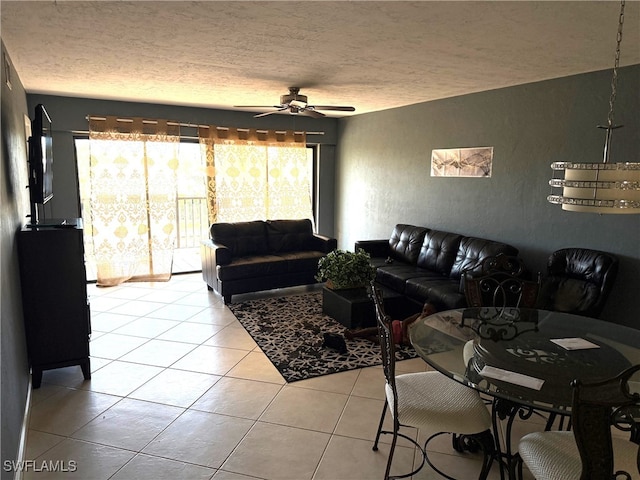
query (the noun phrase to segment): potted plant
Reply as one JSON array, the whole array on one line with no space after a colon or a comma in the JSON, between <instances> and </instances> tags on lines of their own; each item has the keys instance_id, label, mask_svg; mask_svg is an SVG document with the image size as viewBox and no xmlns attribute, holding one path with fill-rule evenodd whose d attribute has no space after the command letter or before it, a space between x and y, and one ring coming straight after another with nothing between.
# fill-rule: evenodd
<instances>
[{"instance_id":1,"label":"potted plant","mask_svg":"<svg viewBox=\"0 0 640 480\"><path fill-rule=\"evenodd\" d=\"M375 276L375 267L371 266L369 253L362 249L358 249L354 252L336 249L320 259L318 263L318 272L315 278L319 281L327 281L327 287L335 290L362 287L367 285Z\"/></svg>"}]
</instances>

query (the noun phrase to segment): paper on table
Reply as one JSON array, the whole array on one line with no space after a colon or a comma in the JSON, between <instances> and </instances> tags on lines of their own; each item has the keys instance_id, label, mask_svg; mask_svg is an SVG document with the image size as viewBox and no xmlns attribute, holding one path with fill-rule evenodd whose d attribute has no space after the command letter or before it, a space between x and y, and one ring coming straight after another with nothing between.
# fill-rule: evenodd
<instances>
[{"instance_id":1,"label":"paper on table","mask_svg":"<svg viewBox=\"0 0 640 480\"><path fill-rule=\"evenodd\" d=\"M484 366L480 372L479 372L482 376L499 380L518 385L537 390L541 389L544 383L544 380L498 368L489 366Z\"/></svg>"},{"instance_id":2,"label":"paper on table","mask_svg":"<svg viewBox=\"0 0 640 480\"><path fill-rule=\"evenodd\" d=\"M596 344L582 338L564 338L562 339L551 339L551 343L552 342L558 345L567 350L574 350L585 349L600 348L600 346Z\"/></svg>"}]
</instances>

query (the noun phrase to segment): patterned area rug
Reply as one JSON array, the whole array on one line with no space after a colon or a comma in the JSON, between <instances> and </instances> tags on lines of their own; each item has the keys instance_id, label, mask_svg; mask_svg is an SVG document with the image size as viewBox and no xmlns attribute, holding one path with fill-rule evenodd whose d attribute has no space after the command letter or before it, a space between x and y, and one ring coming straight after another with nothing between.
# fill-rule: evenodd
<instances>
[{"instance_id":1,"label":"patterned area rug","mask_svg":"<svg viewBox=\"0 0 640 480\"><path fill-rule=\"evenodd\" d=\"M323 346L323 333L336 333L342 335L345 329L343 325L322 313L322 292L314 292L305 294L252 300L228 305L232 312L283 376L287 382L291 382L353 369L377 365L381 364L381 359L378 345L365 339L346 340L348 352L344 355ZM418 356L411 347L397 347L397 359L402 360Z\"/></svg>"}]
</instances>

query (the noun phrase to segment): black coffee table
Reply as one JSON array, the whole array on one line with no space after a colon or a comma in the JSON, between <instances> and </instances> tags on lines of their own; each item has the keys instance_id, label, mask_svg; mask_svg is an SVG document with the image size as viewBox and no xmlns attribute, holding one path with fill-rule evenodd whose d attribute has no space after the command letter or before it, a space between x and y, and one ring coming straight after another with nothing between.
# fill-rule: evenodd
<instances>
[{"instance_id":1,"label":"black coffee table","mask_svg":"<svg viewBox=\"0 0 640 480\"><path fill-rule=\"evenodd\" d=\"M335 290L323 287L323 313L335 319L349 329L372 327L376 326L375 310L372 301L368 295L368 288L359 288ZM401 319L419 311L422 308L402 295L392 290L382 287L385 312L393 318Z\"/></svg>"}]
</instances>

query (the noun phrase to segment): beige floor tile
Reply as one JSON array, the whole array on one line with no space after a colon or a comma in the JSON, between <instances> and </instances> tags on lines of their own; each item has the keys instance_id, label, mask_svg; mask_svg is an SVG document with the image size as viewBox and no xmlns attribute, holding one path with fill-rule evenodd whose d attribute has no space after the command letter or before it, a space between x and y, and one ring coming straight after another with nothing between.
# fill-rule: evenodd
<instances>
[{"instance_id":1,"label":"beige floor tile","mask_svg":"<svg viewBox=\"0 0 640 480\"><path fill-rule=\"evenodd\" d=\"M160 335L158 339L180 342L200 344L203 343L224 328L224 326L199 323L194 323L185 321L181 323Z\"/></svg>"},{"instance_id":2,"label":"beige floor tile","mask_svg":"<svg viewBox=\"0 0 640 480\"><path fill-rule=\"evenodd\" d=\"M91 380L84 382L80 388L97 392L121 396L126 396L163 371L162 367L148 365L138 364L115 360L110 363L93 374Z\"/></svg>"},{"instance_id":3,"label":"beige floor tile","mask_svg":"<svg viewBox=\"0 0 640 480\"><path fill-rule=\"evenodd\" d=\"M35 479L39 480L60 479L107 480L132 458L136 454L129 451L72 439L67 439L58 444L43 455L35 459L36 465L42 467L42 461L54 465L58 465L59 469L67 469L67 471L48 472L44 471L37 472L33 471L25 472L25 480Z\"/></svg>"},{"instance_id":4,"label":"beige floor tile","mask_svg":"<svg viewBox=\"0 0 640 480\"><path fill-rule=\"evenodd\" d=\"M223 377L194 403L191 409L257 420L283 387L282 385L251 380Z\"/></svg>"},{"instance_id":5,"label":"beige floor tile","mask_svg":"<svg viewBox=\"0 0 640 480\"><path fill-rule=\"evenodd\" d=\"M433 465L444 473L461 480L478 478L481 468L481 454L462 454L450 455L431 452L429 458ZM426 463L422 469L411 478L414 480L441 480L443 477L439 475ZM498 465L494 463L491 468L488 480L500 480L500 475ZM419 459L419 455L416 455L416 463Z\"/></svg>"},{"instance_id":6,"label":"beige floor tile","mask_svg":"<svg viewBox=\"0 0 640 480\"><path fill-rule=\"evenodd\" d=\"M212 374L217 375L224 375L241 361L248 353L247 351L234 349L210 346L204 345L200 345L171 366L172 368Z\"/></svg>"},{"instance_id":7,"label":"beige floor tile","mask_svg":"<svg viewBox=\"0 0 640 480\"><path fill-rule=\"evenodd\" d=\"M352 395L384 400L385 396L385 389L384 391L385 380L382 368L378 367L369 367L361 370L353 390Z\"/></svg>"},{"instance_id":8,"label":"beige floor tile","mask_svg":"<svg viewBox=\"0 0 640 480\"><path fill-rule=\"evenodd\" d=\"M129 300L133 300L138 299L154 292L154 289L141 287L139 286L135 288L130 284L120 284L122 285L111 287L99 287L102 298L111 298Z\"/></svg>"},{"instance_id":9,"label":"beige floor tile","mask_svg":"<svg viewBox=\"0 0 640 480\"><path fill-rule=\"evenodd\" d=\"M90 381L86 381L79 365L48 370L43 371L42 383L53 384L73 388L86 388ZM94 357L90 359L90 364L92 376L103 367L112 362L112 360Z\"/></svg>"},{"instance_id":10,"label":"beige floor tile","mask_svg":"<svg viewBox=\"0 0 640 480\"><path fill-rule=\"evenodd\" d=\"M260 418L261 422L273 423L322 432L332 433L341 415L348 398L348 395L317 391L289 386L285 386L279 393Z\"/></svg>"},{"instance_id":11,"label":"beige floor tile","mask_svg":"<svg viewBox=\"0 0 640 480\"><path fill-rule=\"evenodd\" d=\"M183 357L197 346L193 344L155 339L151 339L139 347L120 357L122 361L158 366L163 367L168 367Z\"/></svg>"},{"instance_id":12,"label":"beige floor tile","mask_svg":"<svg viewBox=\"0 0 640 480\"><path fill-rule=\"evenodd\" d=\"M237 321L232 323L231 323L217 333L206 342L207 345L214 346L221 346L246 350L253 350L258 346L253 339L241 325Z\"/></svg>"},{"instance_id":13,"label":"beige floor tile","mask_svg":"<svg viewBox=\"0 0 640 480\"><path fill-rule=\"evenodd\" d=\"M174 303L182 305L188 305L206 307L222 307L224 304L221 298L208 291L207 292L206 287L199 291L194 293L190 293L175 301ZM203 280L202 284L203 288L205 284ZM193 290L185 290L186 291L193 292ZM192 288L190 285L188 288Z\"/></svg>"},{"instance_id":14,"label":"beige floor tile","mask_svg":"<svg viewBox=\"0 0 640 480\"><path fill-rule=\"evenodd\" d=\"M60 435L68 436L119 401L119 397L81 390L68 389L64 388L58 391L44 401L37 404L37 408L33 408L30 416L29 429Z\"/></svg>"},{"instance_id":15,"label":"beige floor tile","mask_svg":"<svg viewBox=\"0 0 640 480\"><path fill-rule=\"evenodd\" d=\"M199 271L193 273L177 275L173 276L170 282L165 283L167 289L191 293L195 292L204 294L204 295L208 294L214 297L213 293L208 291L201 272ZM198 258L199 256L199 247L198 249ZM201 265L199 261L197 265Z\"/></svg>"},{"instance_id":16,"label":"beige floor tile","mask_svg":"<svg viewBox=\"0 0 640 480\"><path fill-rule=\"evenodd\" d=\"M91 309L91 328L93 333L98 332L111 332L123 326L136 320L138 317L133 315L119 314L108 312L95 312L92 304Z\"/></svg>"},{"instance_id":17,"label":"beige floor tile","mask_svg":"<svg viewBox=\"0 0 640 480\"><path fill-rule=\"evenodd\" d=\"M378 451L372 451L373 442L333 435L315 474L314 480L362 480L383 479L389 452L389 444L381 444ZM397 446L394 453L394 457L390 474L403 474L412 471L414 453L412 448Z\"/></svg>"},{"instance_id":18,"label":"beige floor tile","mask_svg":"<svg viewBox=\"0 0 640 480\"><path fill-rule=\"evenodd\" d=\"M65 440L66 437L33 430L28 430L27 437L28 435L27 446L25 452L25 459L34 459L39 457L59 443Z\"/></svg>"},{"instance_id":19,"label":"beige floor tile","mask_svg":"<svg viewBox=\"0 0 640 480\"><path fill-rule=\"evenodd\" d=\"M336 393L349 394L352 392L359 374L359 369L342 372L298 381L292 384L296 387L301 388L308 388L313 390L317 390Z\"/></svg>"},{"instance_id":20,"label":"beige floor tile","mask_svg":"<svg viewBox=\"0 0 640 480\"><path fill-rule=\"evenodd\" d=\"M202 311L205 307L173 304L167 304L147 315L156 318L172 320L185 321Z\"/></svg>"},{"instance_id":21,"label":"beige floor tile","mask_svg":"<svg viewBox=\"0 0 640 480\"><path fill-rule=\"evenodd\" d=\"M218 470L211 480L266 480L262 477L248 476L240 474Z\"/></svg>"},{"instance_id":22,"label":"beige floor tile","mask_svg":"<svg viewBox=\"0 0 640 480\"><path fill-rule=\"evenodd\" d=\"M185 411L181 408L125 398L104 412L72 435L74 438L125 449L136 451L140 451L172 422Z\"/></svg>"},{"instance_id":23,"label":"beige floor tile","mask_svg":"<svg viewBox=\"0 0 640 480\"><path fill-rule=\"evenodd\" d=\"M428 367L429 368L425 361L421 358L416 358L412 359L396 362L396 374L399 375L405 373L415 373L427 371Z\"/></svg>"},{"instance_id":24,"label":"beige floor tile","mask_svg":"<svg viewBox=\"0 0 640 480\"><path fill-rule=\"evenodd\" d=\"M232 369L227 374L227 376L267 382L284 384L285 380L282 376L268 359L264 353L257 351L252 351L245 357Z\"/></svg>"},{"instance_id":25,"label":"beige floor tile","mask_svg":"<svg viewBox=\"0 0 640 480\"><path fill-rule=\"evenodd\" d=\"M129 395L130 398L188 408L221 378L218 376L180 370L166 369L155 377Z\"/></svg>"},{"instance_id":26,"label":"beige floor tile","mask_svg":"<svg viewBox=\"0 0 640 480\"><path fill-rule=\"evenodd\" d=\"M366 440L374 442L377 431L384 401L362 397L351 396L339 421L334 433L338 435ZM392 431L393 427L392 415L387 407L385 418L383 425L383 431ZM399 431L403 434L413 439L417 439L418 431L413 428L404 427ZM380 438L380 443L391 443L393 437L389 434L382 434ZM412 444L401 437L397 440L399 445L413 448Z\"/></svg>"},{"instance_id":27,"label":"beige floor tile","mask_svg":"<svg viewBox=\"0 0 640 480\"><path fill-rule=\"evenodd\" d=\"M237 320L228 308L223 305L220 307L212 307L206 308L197 314L189 318L189 323L201 323L213 325L228 326L232 324L238 324Z\"/></svg>"},{"instance_id":28,"label":"beige floor tile","mask_svg":"<svg viewBox=\"0 0 640 480\"><path fill-rule=\"evenodd\" d=\"M143 450L144 453L207 467L217 468L221 465L255 422L246 419L190 410L186 412L173 423Z\"/></svg>"},{"instance_id":29,"label":"beige floor tile","mask_svg":"<svg viewBox=\"0 0 640 480\"><path fill-rule=\"evenodd\" d=\"M44 382L43 381L40 388L32 389L30 403L32 408L34 408L44 401L53 396L69 390L69 388Z\"/></svg>"},{"instance_id":30,"label":"beige floor tile","mask_svg":"<svg viewBox=\"0 0 640 480\"><path fill-rule=\"evenodd\" d=\"M323 433L283 426L258 422L245 437L223 465L222 470L273 480L311 480L331 435Z\"/></svg>"},{"instance_id":31,"label":"beige floor tile","mask_svg":"<svg viewBox=\"0 0 640 480\"><path fill-rule=\"evenodd\" d=\"M90 307L93 314L100 312L107 312L119 307L131 300L117 298L113 298L103 295L95 297L90 297ZM126 314L126 311L121 313ZM136 314L131 313L132 316Z\"/></svg>"},{"instance_id":32,"label":"beige floor tile","mask_svg":"<svg viewBox=\"0 0 640 480\"><path fill-rule=\"evenodd\" d=\"M96 357L110 359L117 359L149 341L145 338L122 335L112 333L108 333L96 339L92 339L89 346L91 356Z\"/></svg>"},{"instance_id":33,"label":"beige floor tile","mask_svg":"<svg viewBox=\"0 0 640 480\"><path fill-rule=\"evenodd\" d=\"M154 338L181 323L177 321L168 320L146 317L142 317L135 320L113 331L119 334L149 338Z\"/></svg>"},{"instance_id":34,"label":"beige floor tile","mask_svg":"<svg viewBox=\"0 0 640 480\"><path fill-rule=\"evenodd\" d=\"M176 302L187 295L187 292L170 289L154 289L143 295L137 298L138 300L154 302L169 304L170 303Z\"/></svg>"},{"instance_id":35,"label":"beige floor tile","mask_svg":"<svg viewBox=\"0 0 640 480\"><path fill-rule=\"evenodd\" d=\"M109 312L122 314L133 315L139 317L148 315L166 306L166 304L158 302L152 302L137 300L131 300L110 309Z\"/></svg>"},{"instance_id":36,"label":"beige floor tile","mask_svg":"<svg viewBox=\"0 0 640 480\"><path fill-rule=\"evenodd\" d=\"M343 436L373 441L375 438L384 401L382 400L360 397L351 396L347 403L343 414L341 417L335 430L335 434ZM385 424L386 428L391 427L390 418L385 418ZM391 417L388 411L386 417Z\"/></svg>"},{"instance_id":37,"label":"beige floor tile","mask_svg":"<svg viewBox=\"0 0 640 480\"><path fill-rule=\"evenodd\" d=\"M209 480L216 471L215 469L143 454L138 454L109 480L157 480L161 479L174 480Z\"/></svg>"}]
</instances>

